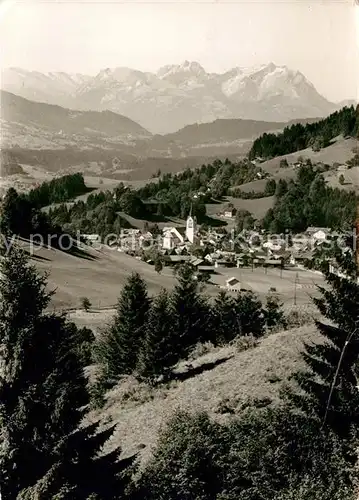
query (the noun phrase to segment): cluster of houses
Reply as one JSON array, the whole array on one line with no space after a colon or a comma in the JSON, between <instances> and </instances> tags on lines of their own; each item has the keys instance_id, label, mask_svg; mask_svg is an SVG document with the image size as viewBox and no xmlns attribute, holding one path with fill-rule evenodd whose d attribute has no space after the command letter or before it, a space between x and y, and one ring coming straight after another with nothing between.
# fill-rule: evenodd
<instances>
[{"instance_id":1,"label":"cluster of houses","mask_svg":"<svg viewBox=\"0 0 359 500\"><path fill-rule=\"evenodd\" d=\"M109 246L116 247L120 251L128 253L144 260L149 264L154 264L155 258L159 256L163 264L167 266L172 266L182 263L189 262L201 273L216 273L217 268L230 267L242 267L246 266L284 269L284 267L304 267L309 265L316 253L317 249L339 236L328 228L308 227L304 233L295 235L268 236L264 233L251 231L244 232L239 235L218 230L212 228L205 230L199 228L195 217L191 215L187 219L185 227L163 227L160 235L154 236L151 231L142 231L138 229L124 229L119 239L109 242ZM99 241L99 235L81 235L89 242L93 243ZM226 216L230 217L229 212Z\"/></svg>"}]
</instances>

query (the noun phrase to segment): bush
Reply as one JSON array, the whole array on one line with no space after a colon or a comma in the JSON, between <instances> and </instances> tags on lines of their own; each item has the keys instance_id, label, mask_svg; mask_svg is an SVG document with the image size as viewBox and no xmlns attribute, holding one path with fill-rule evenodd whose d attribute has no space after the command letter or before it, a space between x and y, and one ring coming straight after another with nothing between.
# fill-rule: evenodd
<instances>
[{"instance_id":1,"label":"bush","mask_svg":"<svg viewBox=\"0 0 359 500\"><path fill-rule=\"evenodd\" d=\"M78 346L78 353L83 365L86 366L90 365L93 361L93 349L95 341L95 336L92 330L86 327L84 327L77 330Z\"/></svg>"},{"instance_id":2,"label":"bush","mask_svg":"<svg viewBox=\"0 0 359 500\"><path fill-rule=\"evenodd\" d=\"M189 360L194 360L209 353L214 350L215 350L215 347L213 343L209 342L204 342L200 343L197 343L191 351L188 357Z\"/></svg>"},{"instance_id":3,"label":"bush","mask_svg":"<svg viewBox=\"0 0 359 500\"><path fill-rule=\"evenodd\" d=\"M352 500L353 488L351 474L344 459L340 442L332 433L322 430L320 422L292 412L286 407L278 409L267 407L259 409L249 408L227 425L221 425L210 420L206 414L191 415L182 412L175 415L160 436L157 447L152 458L139 481L138 498L149 500L289 500L300 498L304 500ZM221 412L234 413L234 407L230 401L223 400L218 407ZM256 407L271 403L265 400L257 400ZM299 497L295 496L294 491L301 492Z\"/></svg>"},{"instance_id":4,"label":"bush","mask_svg":"<svg viewBox=\"0 0 359 500\"><path fill-rule=\"evenodd\" d=\"M250 334L251 335L237 336L231 343L230 341L230 345L233 345L238 352L242 352L255 347L257 346L259 342L257 338Z\"/></svg>"},{"instance_id":5,"label":"bush","mask_svg":"<svg viewBox=\"0 0 359 500\"><path fill-rule=\"evenodd\" d=\"M286 323L288 329L295 328L314 323L314 319L312 315L306 311L305 311L298 309L294 309L287 313L285 317Z\"/></svg>"},{"instance_id":6,"label":"bush","mask_svg":"<svg viewBox=\"0 0 359 500\"><path fill-rule=\"evenodd\" d=\"M183 412L178 412L170 421L160 436L153 458L150 462L140 480L139 497L145 500L216 500L223 489L222 479L223 475L221 460L229 451L228 443L223 438L223 430L221 426L211 421L207 415L202 413L194 416Z\"/></svg>"}]
</instances>

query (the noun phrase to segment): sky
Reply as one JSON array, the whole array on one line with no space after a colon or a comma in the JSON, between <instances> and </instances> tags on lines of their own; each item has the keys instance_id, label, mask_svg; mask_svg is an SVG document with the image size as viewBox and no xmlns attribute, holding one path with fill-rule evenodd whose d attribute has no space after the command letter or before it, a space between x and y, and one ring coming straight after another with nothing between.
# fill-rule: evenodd
<instances>
[{"instance_id":1,"label":"sky","mask_svg":"<svg viewBox=\"0 0 359 500\"><path fill-rule=\"evenodd\" d=\"M0 4L0 67L17 67L45 72L54 71L76 72L94 75L101 69L125 66L144 71L156 71L165 64L181 64L184 60L199 61L207 72L223 72L235 66L250 66L273 62L302 72L326 98L335 101L359 98L359 7L354 7L354 0L308 0L196 1L145 1L117 2L53 1L49 2L26 0L26 2L2 0Z\"/></svg>"}]
</instances>

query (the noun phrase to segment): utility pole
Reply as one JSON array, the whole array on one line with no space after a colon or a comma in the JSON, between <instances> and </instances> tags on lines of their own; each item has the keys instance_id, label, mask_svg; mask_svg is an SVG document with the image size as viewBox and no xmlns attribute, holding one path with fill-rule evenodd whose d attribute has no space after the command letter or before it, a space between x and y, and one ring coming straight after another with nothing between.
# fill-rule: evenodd
<instances>
[{"instance_id":1,"label":"utility pole","mask_svg":"<svg viewBox=\"0 0 359 500\"><path fill-rule=\"evenodd\" d=\"M297 272L295 277L294 286L294 305L297 305L297 284L299 276L298 277L298 272Z\"/></svg>"}]
</instances>

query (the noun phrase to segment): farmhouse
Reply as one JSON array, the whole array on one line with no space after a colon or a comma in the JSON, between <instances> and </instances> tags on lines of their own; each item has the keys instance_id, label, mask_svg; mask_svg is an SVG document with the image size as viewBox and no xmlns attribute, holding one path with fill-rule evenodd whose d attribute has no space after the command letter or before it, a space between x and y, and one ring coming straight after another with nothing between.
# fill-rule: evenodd
<instances>
[{"instance_id":1,"label":"farmhouse","mask_svg":"<svg viewBox=\"0 0 359 500\"><path fill-rule=\"evenodd\" d=\"M240 282L237 278L233 277L232 277L226 280L226 288L230 291L240 291L241 289Z\"/></svg>"},{"instance_id":2,"label":"farmhouse","mask_svg":"<svg viewBox=\"0 0 359 500\"><path fill-rule=\"evenodd\" d=\"M313 253L309 251L305 251L303 252L293 251L290 257L290 264L294 266L298 265L302 265L307 261L311 261L313 258Z\"/></svg>"},{"instance_id":3,"label":"farmhouse","mask_svg":"<svg viewBox=\"0 0 359 500\"><path fill-rule=\"evenodd\" d=\"M224 210L223 215L226 218L230 218L230 219L234 217L235 216L237 211L236 210L234 207L229 207Z\"/></svg>"}]
</instances>

